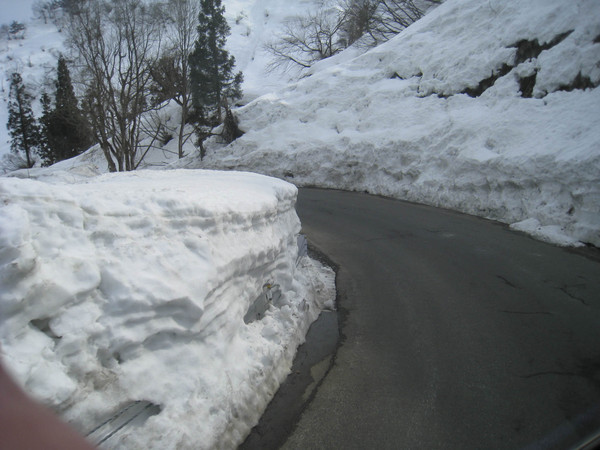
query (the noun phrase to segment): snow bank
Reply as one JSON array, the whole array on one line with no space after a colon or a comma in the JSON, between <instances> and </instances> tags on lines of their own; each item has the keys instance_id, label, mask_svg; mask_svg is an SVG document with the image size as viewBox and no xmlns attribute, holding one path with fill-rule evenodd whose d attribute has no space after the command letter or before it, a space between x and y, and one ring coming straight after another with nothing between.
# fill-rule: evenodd
<instances>
[{"instance_id":1,"label":"snow bank","mask_svg":"<svg viewBox=\"0 0 600 450\"><path fill-rule=\"evenodd\" d=\"M334 65L329 62L314 66L309 77L280 91L263 96L238 111L240 126L247 133L227 148L212 144L205 162L190 160L183 163L188 167L238 168L279 176L300 185L314 185L370 192L449 208L509 223L540 238L564 245L591 243L600 247L600 89L600 27L600 3L594 0L560 0L504 1L449 0L394 39L350 61Z\"/></svg>"},{"instance_id":2,"label":"snow bank","mask_svg":"<svg viewBox=\"0 0 600 450\"><path fill-rule=\"evenodd\" d=\"M297 264L297 235L301 226L294 210L297 188L285 182L253 174L200 171L143 171L129 174L106 175L70 184L55 177L53 183L13 178L0 178L0 342L3 361L28 391L86 434L133 401L144 401L156 410L144 423L129 427L103 444L110 448L233 448L258 420L264 408L289 370L295 350L326 299L334 295L332 274L305 257ZM264 317L246 324L243 317L264 291L278 291Z\"/></svg>"}]
</instances>

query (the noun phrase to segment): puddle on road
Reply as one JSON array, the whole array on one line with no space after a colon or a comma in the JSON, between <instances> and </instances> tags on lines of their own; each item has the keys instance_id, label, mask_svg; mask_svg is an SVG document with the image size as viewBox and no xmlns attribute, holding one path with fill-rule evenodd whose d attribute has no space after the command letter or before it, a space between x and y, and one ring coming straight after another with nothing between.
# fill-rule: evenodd
<instances>
[{"instance_id":1,"label":"puddle on road","mask_svg":"<svg viewBox=\"0 0 600 450\"><path fill-rule=\"evenodd\" d=\"M306 336L306 342L299 347L292 366L291 372L280 387L261 418L258 425L254 427L248 437L238 448L242 450L265 449L277 449L283 444L291 433L296 422L305 406L310 400L315 390L330 368L338 344L339 336L338 315L337 311L323 311L318 318L311 326Z\"/></svg>"},{"instance_id":2,"label":"puddle on road","mask_svg":"<svg viewBox=\"0 0 600 450\"><path fill-rule=\"evenodd\" d=\"M312 393L327 373L332 361L333 355L330 355L315 365L311 367L310 371L313 381L307 388L304 393L302 398L304 402L308 401L311 397Z\"/></svg>"}]
</instances>

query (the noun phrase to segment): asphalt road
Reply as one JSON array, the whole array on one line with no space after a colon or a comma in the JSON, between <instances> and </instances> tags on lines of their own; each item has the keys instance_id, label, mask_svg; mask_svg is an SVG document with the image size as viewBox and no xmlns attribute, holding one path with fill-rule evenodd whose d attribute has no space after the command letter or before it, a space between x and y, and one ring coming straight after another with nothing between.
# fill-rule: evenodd
<instances>
[{"instance_id":1,"label":"asphalt road","mask_svg":"<svg viewBox=\"0 0 600 450\"><path fill-rule=\"evenodd\" d=\"M361 194L313 189L301 189L297 209L309 241L339 265L338 282L342 340L332 366L283 447L288 449L495 448L567 448L600 428L600 264L597 251L574 252L538 242L497 223L444 210Z\"/></svg>"}]
</instances>

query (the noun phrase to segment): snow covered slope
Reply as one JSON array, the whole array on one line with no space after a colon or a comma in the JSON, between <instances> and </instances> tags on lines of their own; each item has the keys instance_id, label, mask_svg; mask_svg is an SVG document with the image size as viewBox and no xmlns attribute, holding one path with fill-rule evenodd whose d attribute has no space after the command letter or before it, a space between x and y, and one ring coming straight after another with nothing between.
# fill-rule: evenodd
<instances>
[{"instance_id":1,"label":"snow covered slope","mask_svg":"<svg viewBox=\"0 0 600 450\"><path fill-rule=\"evenodd\" d=\"M297 184L359 190L455 209L512 224L516 228L558 244L575 245L581 242L600 245L600 88L600 2L593 0L505 0L499 1L449 0L389 42L347 62L327 61L313 68L310 76L277 92L261 97L236 113L246 134L225 149L214 143L205 162L186 160L186 167L240 168L285 178Z\"/></svg>"},{"instance_id":2,"label":"snow covered slope","mask_svg":"<svg viewBox=\"0 0 600 450\"><path fill-rule=\"evenodd\" d=\"M290 75L267 70L269 56L264 49L264 44L272 39L282 28L286 20L297 15L301 15L316 8L320 0L287 0L283 3L279 0L222 0L226 10L226 18L231 28L231 34L227 41L227 48L236 57L236 68L244 73L243 89L245 102L284 86L290 81ZM37 99L32 103L38 117L41 113L40 97L42 92L53 93L53 85L56 75L56 67L59 54L68 52L64 44L65 34L60 32L53 23L44 24L40 19L23 19L32 16L31 11L23 17L23 12L34 3L33 0L24 0L15 5L10 0L1 0L0 5L0 24L7 24L14 20L20 20L27 25L25 39L7 40L4 36L0 36L0 157L10 151L9 136L6 126L10 75L14 72L22 73L24 83ZM12 3L4 6L2 2Z\"/></svg>"},{"instance_id":3,"label":"snow covered slope","mask_svg":"<svg viewBox=\"0 0 600 450\"><path fill-rule=\"evenodd\" d=\"M6 126L8 119L8 101L11 73L16 72L22 74L24 85L38 99L31 104L37 116L41 115L41 105L39 101L42 92L53 92L54 88L52 84L55 77L55 71L59 54L64 51L63 36L53 24L45 24L41 21L27 22L27 28L25 32L25 39L7 40L5 36L0 36L0 157L10 151L10 137Z\"/></svg>"},{"instance_id":4,"label":"snow covered slope","mask_svg":"<svg viewBox=\"0 0 600 450\"><path fill-rule=\"evenodd\" d=\"M222 0L226 9L225 13L231 29L231 34L227 41L227 48L236 57L236 66L243 71L244 77L243 89L244 93L243 103L274 90L285 86L292 80L294 75L277 71L267 70L272 58L264 48L265 44L274 39L277 34L282 32L285 22L294 17L316 11L323 0Z\"/></svg>"},{"instance_id":5,"label":"snow covered slope","mask_svg":"<svg viewBox=\"0 0 600 450\"><path fill-rule=\"evenodd\" d=\"M321 309L323 300L335 297L332 273L306 257L299 259L296 240L300 224L294 208L297 191L292 184L254 174L195 171L141 171L137 173L106 175L73 183L61 182L57 176L52 183L0 177L0 345L3 361L28 391L86 434L131 405L148 405L152 414L144 423L129 427L103 445L109 448L234 448L254 424L289 370L296 348ZM268 311L256 310L255 299L273 299Z\"/></svg>"}]
</instances>

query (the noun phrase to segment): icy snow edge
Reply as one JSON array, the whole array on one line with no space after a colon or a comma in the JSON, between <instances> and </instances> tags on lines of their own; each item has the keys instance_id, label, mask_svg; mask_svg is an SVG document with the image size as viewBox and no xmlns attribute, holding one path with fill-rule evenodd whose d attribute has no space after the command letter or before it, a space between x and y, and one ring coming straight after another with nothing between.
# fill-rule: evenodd
<instances>
[{"instance_id":1,"label":"icy snow edge","mask_svg":"<svg viewBox=\"0 0 600 450\"><path fill-rule=\"evenodd\" d=\"M128 428L103 445L112 448L234 448L253 426L289 370L295 351L325 302L331 302L334 295L333 273L305 256L298 263L297 236L301 226L294 208L298 189L286 182L253 174L186 170L182 171L144 171L127 174L105 175L81 183L47 182L9 178L0 178L0 284L0 342L3 361L27 390L85 434L128 403L140 400L159 406L160 413L149 418L143 425ZM282 297L273 300L263 319L246 324L243 317L266 284L277 285Z\"/></svg>"}]
</instances>

